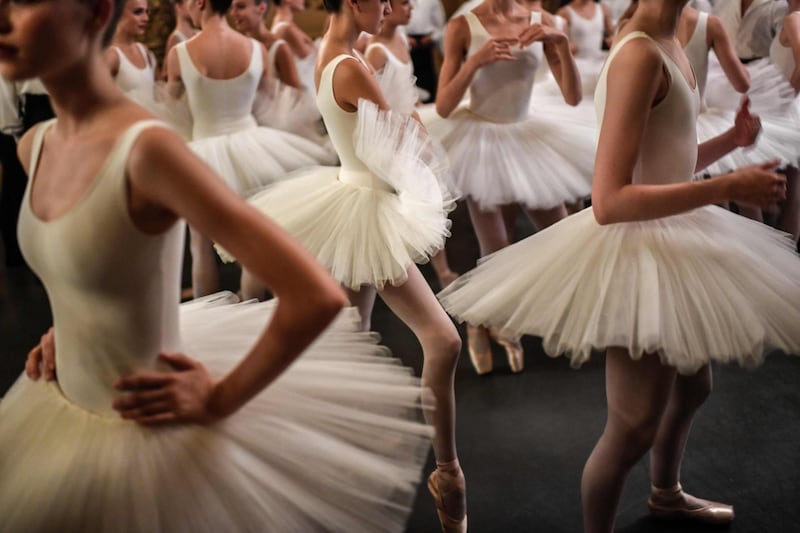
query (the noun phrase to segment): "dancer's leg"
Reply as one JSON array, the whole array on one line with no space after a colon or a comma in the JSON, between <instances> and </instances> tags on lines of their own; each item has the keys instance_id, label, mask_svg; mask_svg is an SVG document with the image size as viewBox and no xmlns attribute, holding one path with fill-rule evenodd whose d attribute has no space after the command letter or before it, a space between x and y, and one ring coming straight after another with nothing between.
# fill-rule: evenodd
<instances>
[{"instance_id":1,"label":"dancer's leg","mask_svg":"<svg viewBox=\"0 0 800 533\"><path fill-rule=\"evenodd\" d=\"M429 389L435 400L435 410L427 415L435 430L433 448L437 463L444 475L438 475L436 481L448 515L456 519L464 516L466 507L465 489L458 465L455 435L455 412L454 377L461 345L461 340L449 317L444 311L416 266L412 266L408 272L408 280L404 285L397 287L387 285L379 294L395 315L410 327L422 346L424 359L422 378L423 386Z\"/></svg>"},{"instance_id":2,"label":"dancer's leg","mask_svg":"<svg viewBox=\"0 0 800 533\"><path fill-rule=\"evenodd\" d=\"M680 482L680 470L684 450L695 414L708 397L712 389L712 374L710 365L706 365L702 369L692 376L677 375L651 451L650 463L651 479L653 486L661 488L671 488Z\"/></svg>"},{"instance_id":3,"label":"dancer's leg","mask_svg":"<svg viewBox=\"0 0 800 533\"><path fill-rule=\"evenodd\" d=\"M358 309L361 320L361 327L362 331L369 331L371 327L371 317L374 306L376 294L375 287L364 285L358 291L348 288L345 289L351 304Z\"/></svg>"},{"instance_id":4,"label":"dancer's leg","mask_svg":"<svg viewBox=\"0 0 800 533\"><path fill-rule=\"evenodd\" d=\"M446 248L442 248L441 250L431 257L431 264L437 276L439 284L442 289L447 286L458 277L458 274L451 269L446 253Z\"/></svg>"},{"instance_id":5,"label":"dancer's leg","mask_svg":"<svg viewBox=\"0 0 800 533\"><path fill-rule=\"evenodd\" d=\"M547 209L526 210L529 216L536 226L537 230L541 230L546 228L568 216L567 210L564 204L561 204L555 207Z\"/></svg>"},{"instance_id":6,"label":"dancer's leg","mask_svg":"<svg viewBox=\"0 0 800 533\"><path fill-rule=\"evenodd\" d=\"M246 269L242 268L240 280L240 286L241 296L243 300L252 300L250 299L264 300L266 295L266 285Z\"/></svg>"},{"instance_id":7,"label":"dancer's leg","mask_svg":"<svg viewBox=\"0 0 800 533\"><path fill-rule=\"evenodd\" d=\"M648 354L637 361L632 360L626 350L612 347L606 351L606 391L608 410L606 426L584 468L581 489L585 532L590 533L607 533L612 532L620 495L629 470L652 446L675 379L676 370L662 365L657 356Z\"/></svg>"},{"instance_id":8,"label":"dancer's leg","mask_svg":"<svg viewBox=\"0 0 800 533\"><path fill-rule=\"evenodd\" d=\"M648 502L652 512L660 516L687 518L714 524L725 524L733 521L734 515L732 506L698 498L683 492L680 482L680 472L683 455L695 414L708 397L712 389L712 375L711 366L707 365L692 376L677 376L670 395L670 399L658 429L655 441L651 451L650 464L652 487Z\"/></svg>"},{"instance_id":9,"label":"dancer's leg","mask_svg":"<svg viewBox=\"0 0 800 533\"><path fill-rule=\"evenodd\" d=\"M481 210L477 203L468 197L467 204L470 218L479 243L481 257L488 255L501 249L509 245L509 238L507 233L502 211L500 208L490 211Z\"/></svg>"},{"instance_id":10,"label":"dancer's leg","mask_svg":"<svg viewBox=\"0 0 800 533\"><path fill-rule=\"evenodd\" d=\"M195 298L213 293L219 290L219 273L216 261L216 252L214 251L213 244L207 237L190 227L190 249L192 257L192 283L193 295Z\"/></svg>"}]
</instances>

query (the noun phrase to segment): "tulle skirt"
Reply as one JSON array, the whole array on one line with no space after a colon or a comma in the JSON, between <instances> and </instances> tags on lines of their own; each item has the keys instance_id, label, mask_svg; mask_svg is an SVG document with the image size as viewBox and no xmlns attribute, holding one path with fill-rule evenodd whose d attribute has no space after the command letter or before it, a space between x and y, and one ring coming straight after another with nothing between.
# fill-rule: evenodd
<instances>
[{"instance_id":1,"label":"tulle skirt","mask_svg":"<svg viewBox=\"0 0 800 533\"><path fill-rule=\"evenodd\" d=\"M372 285L381 288L386 284L401 285L407 280L407 269L415 263L423 263L444 246L450 224L443 209L388 190L345 183L337 179L341 170L337 167L317 167L297 174L287 181L266 189L248 200L258 209L281 225L327 268L333 277L346 286L357 290L363 285ZM232 260L223 250L222 259Z\"/></svg>"},{"instance_id":2,"label":"tulle skirt","mask_svg":"<svg viewBox=\"0 0 800 533\"><path fill-rule=\"evenodd\" d=\"M268 188L250 198L250 203L278 223L305 246L331 273L343 285L358 290L363 284L382 288L385 284L402 285L407 279L407 269L415 263L423 263L443 247L451 226L446 214L454 207L457 193L449 179L446 157L414 120L407 116L379 110L376 105L362 100L359 106L357 127L353 134L354 153L364 166L363 170L344 170L338 167L315 167L295 174L285 181ZM223 250L219 250L223 260L234 259Z\"/></svg>"},{"instance_id":3,"label":"tulle skirt","mask_svg":"<svg viewBox=\"0 0 800 533\"><path fill-rule=\"evenodd\" d=\"M522 121L511 123L496 123L485 120L472 113L463 105L446 120L430 112L424 114L425 124L432 136L441 142L448 154L455 184L462 194L471 198L484 210L492 210L502 205L514 203L522 204L531 209L546 209L590 195L596 140L595 127L578 115L561 112L561 107L541 105Z\"/></svg>"},{"instance_id":4,"label":"tulle skirt","mask_svg":"<svg viewBox=\"0 0 800 533\"><path fill-rule=\"evenodd\" d=\"M138 532L142 533L296 531L403 531L431 438L431 429L420 422L419 382L379 344L374 334L358 332L358 315L351 308L281 377L232 416L216 424L145 428L120 418L91 414L68 401L55 383L33 382L22 375L0 404L0 532ZM185 351L200 360L215 375L228 371L248 349L270 315L273 302L221 305L218 297L183 305L181 320Z\"/></svg>"},{"instance_id":5,"label":"tulle skirt","mask_svg":"<svg viewBox=\"0 0 800 533\"><path fill-rule=\"evenodd\" d=\"M461 321L501 327L511 334L529 334L542 337L545 351L552 356L566 354L577 368L589 359L592 351L621 346L636 360L646 353L658 353L664 363L690 374L712 360L751 366L759 364L767 352L776 349L800 354L800 261L789 236L712 205L683 214L650 221L598 226L591 207L487 258L439 295L444 308Z\"/></svg>"},{"instance_id":6,"label":"tulle skirt","mask_svg":"<svg viewBox=\"0 0 800 533\"><path fill-rule=\"evenodd\" d=\"M292 171L316 165L329 163L335 158L333 154L322 146L298 135L275 129L263 127L252 127L238 132L193 140L189 143L194 152L201 158L236 191L243 195L248 195L269 184L285 179Z\"/></svg>"},{"instance_id":7,"label":"tulle skirt","mask_svg":"<svg viewBox=\"0 0 800 533\"><path fill-rule=\"evenodd\" d=\"M784 116L791 108L795 106L796 94L791 86L777 67L765 58L746 64L750 79L750 86L747 94L751 101L751 109L754 113L764 116L777 117ZM710 107L732 111L737 111L743 95L736 91L726 76L715 54L709 54L708 76L704 96L706 103Z\"/></svg>"}]
</instances>

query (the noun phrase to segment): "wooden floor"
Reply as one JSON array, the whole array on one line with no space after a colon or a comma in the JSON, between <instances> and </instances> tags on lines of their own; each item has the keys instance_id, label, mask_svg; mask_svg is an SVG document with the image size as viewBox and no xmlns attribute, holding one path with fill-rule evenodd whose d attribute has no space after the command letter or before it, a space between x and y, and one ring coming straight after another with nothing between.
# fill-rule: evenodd
<instances>
[{"instance_id":1,"label":"wooden floor","mask_svg":"<svg viewBox=\"0 0 800 533\"><path fill-rule=\"evenodd\" d=\"M458 441L461 460L468 482L470 532L476 533L515 532L567 533L581 531L579 485L582 467L603 427L605 412L603 360L597 356L580 370L572 370L565 359L551 359L544 355L537 339L525 338L527 368L523 374L512 375L498 350L495 373L481 377L474 375L464 350L457 374ZM715 367L715 391L697 417L684 462L683 483L688 492L735 504L737 518L730 530L739 533L800 533L800 358L773 354L764 366L753 371L732 367ZM24 269L3 270L0 266L0 396L20 374L26 352L52 322L42 286ZM690 532L716 531L686 523L667 523L650 518L645 505L649 483L645 459L632 470L622 498L617 528L627 533ZM421 365L421 351L412 334L379 303L372 324L395 354L419 372ZM462 271L473 264L478 251L463 209L455 211L454 237L448 246L454 267ZM407 531L433 533L439 530L433 504L422 483ZM226 277L230 283L236 277L230 270ZM425 475L433 468L430 460ZM426 265L422 271L431 277Z\"/></svg>"}]
</instances>

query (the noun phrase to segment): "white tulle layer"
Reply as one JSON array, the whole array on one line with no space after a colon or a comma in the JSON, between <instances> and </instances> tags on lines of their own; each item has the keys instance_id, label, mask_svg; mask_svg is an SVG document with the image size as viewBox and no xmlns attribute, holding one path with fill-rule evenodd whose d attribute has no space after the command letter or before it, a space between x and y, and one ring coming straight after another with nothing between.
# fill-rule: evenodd
<instances>
[{"instance_id":1,"label":"white tulle layer","mask_svg":"<svg viewBox=\"0 0 800 533\"><path fill-rule=\"evenodd\" d=\"M463 105L446 120L430 112L424 114L425 124L432 136L441 142L448 154L455 184L462 195L471 197L482 209L489 210L505 204L520 203L531 209L546 209L590 195L596 140L595 127L577 114L561 113L559 107L544 105L538 108L522 121L511 123L495 123L484 120L472 113Z\"/></svg>"},{"instance_id":2,"label":"white tulle layer","mask_svg":"<svg viewBox=\"0 0 800 533\"><path fill-rule=\"evenodd\" d=\"M385 284L400 285L407 281L407 269L415 263L425 262L444 246L445 239L450 235L447 214L455 205L454 192L448 178L446 156L412 118L397 113L380 111L376 105L363 100L359 103L357 124L353 134L354 153L366 167L363 171L343 171L338 167L317 167L296 173L288 180L267 188L249 200L254 206L273 219L297 239L344 285L356 289L365 284L382 288ZM223 250L219 251L224 260L233 259Z\"/></svg>"},{"instance_id":3,"label":"white tulle layer","mask_svg":"<svg viewBox=\"0 0 800 533\"><path fill-rule=\"evenodd\" d=\"M795 105L796 94L779 69L767 59L763 59L746 64L750 79L750 87L747 94L751 101L751 109L754 113L764 116L783 116L789 109ZM736 91L727 78L715 55L710 53L708 77L704 97L706 103L709 107L734 111L738 110L742 95Z\"/></svg>"},{"instance_id":4,"label":"white tulle layer","mask_svg":"<svg viewBox=\"0 0 800 533\"><path fill-rule=\"evenodd\" d=\"M499 326L511 333L542 336L545 351L552 356L566 354L576 368L589 359L592 351L612 347L625 347L636 360L646 353L658 353L663 361L684 373L692 373L711 360L752 366L760 363L769 350L780 349L787 353L800 353L800 261L790 238L766 226L716 207L705 207L681 215L645 222L597 225L591 207L493 255L439 294L443 305L454 316L469 323Z\"/></svg>"},{"instance_id":5,"label":"white tulle layer","mask_svg":"<svg viewBox=\"0 0 800 533\"><path fill-rule=\"evenodd\" d=\"M56 385L21 377L0 403L0 530L6 532L119 532L164 533L294 531L332 531L347 532L402 531L414 496L431 435L430 428L418 422L420 389L416 380L368 333L357 333L357 314L350 310L279 379L228 420L209 426L182 426L148 429L115 417L101 417L78 408L65 399ZM182 330L186 351L204 362L215 375L228 370L249 348L271 312L272 303L214 306L205 301L182 308Z\"/></svg>"},{"instance_id":6,"label":"white tulle layer","mask_svg":"<svg viewBox=\"0 0 800 533\"><path fill-rule=\"evenodd\" d=\"M292 171L316 165L330 163L334 157L331 152L322 146L298 135L275 129L263 127L252 127L238 132L194 140L189 143L194 152L215 170L234 190L243 195L248 195L269 184L285 179Z\"/></svg>"},{"instance_id":7,"label":"white tulle layer","mask_svg":"<svg viewBox=\"0 0 800 533\"><path fill-rule=\"evenodd\" d=\"M385 284L400 285L406 281L408 268L415 263L422 263L443 247L449 232L450 223L442 206L418 201L410 195L399 195L395 192L340 182L338 178L340 169L336 167L319 167L298 174L291 179L269 188L250 199L251 203L282 226L297 239L331 272L332 276L346 286L356 289L365 284L382 288ZM231 259L222 253L223 259Z\"/></svg>"},{"instance_id":8,"label":"white tulle layer","mask_svg":"<svg viewBox=\"0 0 800 533\"><path fill-rule=\"evenodd\" d=\"M327 164L336 164L338 159L328 137L325 133L320 113L313 96L306 91L284 84L275 78L257 93L253 108L253 115L259 125L284 131L298 135L323 147L328 152L328 158L320 163Z\"/></svg>"},{"instance_id":9,"label":"white tulle layer","mask_svg":"<svg viewBox=\"0 0 800 533\"><path fill-rule=\"evenodd\" d=\"M697 174L717 175L729 172L744 166L761 163L773 160L780 160L782 165L797 165L800 158L800 120L788 112L784 117L766 116L761 117L762 129L754 146L736 149L699 172ZM733 126L735 119L735 112L717 109L707 109L699 114L697 123L698 141L703 142L725 132Z\"/></svg>"}]
</instances>

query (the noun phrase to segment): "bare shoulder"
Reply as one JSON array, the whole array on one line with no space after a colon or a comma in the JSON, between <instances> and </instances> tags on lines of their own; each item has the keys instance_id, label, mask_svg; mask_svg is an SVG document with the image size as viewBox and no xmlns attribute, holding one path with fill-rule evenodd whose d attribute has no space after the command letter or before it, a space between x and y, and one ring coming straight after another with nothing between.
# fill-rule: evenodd
<instances>
[{"instance_id":1,"label":"bare shoulder","mask_svg":"<svg viewBox=\"0 0 800 533\"><path fill-rule=\"evenodd\" d=\"M183 161L193 156L183 139L174 131L164 124L155 123L150 127L144 129L139 135L132 147L128 157L127 167L131 181L136 185L145 186L148 180L167 174L153 171L159 169L173 169ZM169 172L169 176L179 176L175 173Z\"/></svg>"},{"instance_id":2,"label":"bare shoulder","mask_svg":"<svg viewBox=\"0 0 800 533\"><path fill-rule=\"evenodd\" d=\"M465 48L468 42L470 33L468 23L464 15L461 15L450 20L447 24L445 31L445 43L448 48L450 44Z\"/></svg>"},{"instance_id":3,"label":"bare shoulder","mask_svg":"<svg viewBox=\"0 0 800 533\"><path fill-rule=\"evenodd\" d=\"M785 29L790 30L794 33L800 34L800 11L794 11L786 15L784 19L783 26Z\"/></svg>"},{"instance_id":4,"label":"bare shoulder","mask_svg":"<svg viewBox=\"0 0 800 533\"><path fill-rule=\"evenodd\" d=\"M609 78L618 73L621 77L632 79L652 79L647 76L657 77L663 66L663 60L657 44L645 35L632 37L625 42L621 42L626 36L635 32L631 31L620 35L616 38L613 46L614 56L609 66Z\"/></svg>"}]
</instances>

